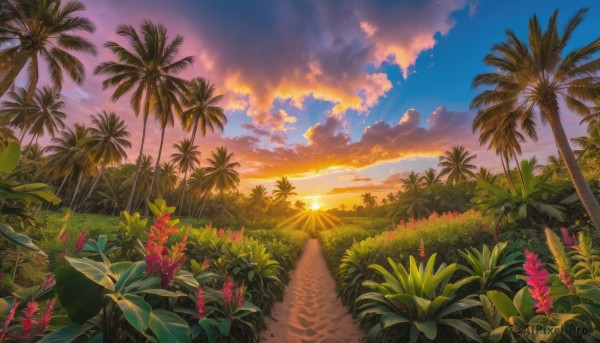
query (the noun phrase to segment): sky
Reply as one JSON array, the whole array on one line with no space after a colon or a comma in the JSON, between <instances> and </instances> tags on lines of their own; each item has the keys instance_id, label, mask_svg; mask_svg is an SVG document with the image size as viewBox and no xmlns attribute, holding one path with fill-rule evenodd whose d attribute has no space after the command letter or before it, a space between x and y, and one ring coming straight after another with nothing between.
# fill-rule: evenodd
<instances>
[{"instance_id":1,"label":"sky","mask_svg":"<svg viewBox=\"0 0 600 343\"><path fill-rule=\"evenodd\" d=\"M264 184L270 191L276 179L286 175L297 188L297 198L309 204L317 202L326 208L359 204L359 194L369 191L381 198L388 192L400 190L399 180L411 170L418 172L437 165L439 155L457 144L478 155L475 163L499 171L499 159L479 145L471 129L474 114L468 106L477 91L470 87L475 75L489 70L481 61L493 44L503 41L505 29L512 29L521 37L526 36L528 19L536 13L544 24L555 9L560 9L559 22L563 23L581 7L591 7L587 17L575 33L570 47L580 46L597 38L600 30L600 4L593 1L521 0L488 1L466 0L354 1L282 0L276 1L105 0L87 1L85 14L95 23L97 31L89 38L99 46L98 56L81 56L88 70L83 87L68 82L62 90L67 105L68 123L89 122L89 116L104 110L115 112L125 119L132 134L128 161L135 161L141 138L141 119L135 117L126 98L115 103L110 101L110 91L102 91L102 78L91 74L95 65L113 58L103 44L110 39L126 45L116 34L117 25L125 23L138 26L145 18L165 25L171 38L179 34L185 38L180 56L195 56L195 65L177 75L187 79L201 76L216 84L219 93L225 96L222 103L229 120L225 130L196 140L205 158L218 146L226 146L240 164L241 190L247 192L253 185ZM557 151L550 130L541 127L540 141L524 146L524 157L536 156L542 161ZM164 155L166 160L173 151L172 145L188 135L178 125L167 130ZM159 124L150 123L145 153L156 157L160 138ZM577 117L563 110L563 118L568 136L573 137L585 133Z\"/></svg>"}]
</instances>

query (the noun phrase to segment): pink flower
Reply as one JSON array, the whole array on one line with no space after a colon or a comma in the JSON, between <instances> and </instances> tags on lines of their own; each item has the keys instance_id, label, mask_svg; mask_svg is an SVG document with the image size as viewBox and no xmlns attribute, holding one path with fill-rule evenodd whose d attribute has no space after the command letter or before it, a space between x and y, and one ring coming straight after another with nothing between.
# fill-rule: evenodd
<instances>
[{"instance_id":1,"label":"pink flower","mask_svg":"<svg viewBox=\"0 0 600 343\"><path fill-rule=\"evenodd\" d=\"M70 236L70 233L67 231L65 231L60 235L59 240L63 242L64 242L68 240Z\"/></svg>"},{"instance_id":2,"label":"pink flower","mask_svg":"<svg viewBox=\"0 0 600 343\"><path fill-rule=\"evenodd\" d=\"M202 286L199 286L197 291L197 295L196 304L198 314L197 319L201 319L205 317L205 308L204 293L201 287Z\"/></svg>"},{"instance_id":3,"label":"pink flower","mask_svg":"<svg viewBox=\"0 0 600 343\"><path fill-rule=\"evenodd\" d=\"M572 292L574 291L573 287L573 283L571 281L571 276L569 272L565 270L559 272L559 278L567 288L568 290Z\"/></svg>"},{"instance_id":4,"label":"pink flower","mask_svg":"<svg viewBox=\"0 0 600 343\"><path fill-rule=\"evenodd\" d=\"M203 270L201 271L203 271L207 270L210 266L210 262L208 258L205 257L204 261L203 261L201 269Z\"/></svg>"},{"instance_id":5,"label":"pink flower","mask_svg":"<svg viewBox=\"0 0 600 343\"><path fill-rule=\"evenodd\" d=\"M220 238L223 236L224 232L224 231L223 229L219 229L217 233L217 237Z\"/></svg>"},{"instance_id":6,"label":"pink flower","mask_svg":"<svg viewBox=\"0 0 600 343\"><path fill-rule=\"evenodd\" d=\"M155 223L150 229L148 236L148 241L146 249L146 274L159 276L161 279L161 287L165 288L170 285L175 275L186 259L184 255L185 249L185 243L187 239L187 233L182 240L173 246L170 253L168 248L165 245L170 235L179 231L176 227L169 225L170 217L170 213L165 213L156 218Z\"/></svg>"},{"instance_id":7,"label":"pink flower","mask_svg":"<svg viewBox=\"0 0 600 343\"><path fill-rule=\"evenodd\" d=\"M38 311L39 307L38 303L33 301L29 301L26 307L23 311L23 314L21 318L21 324L23 327L23 331L21 337L23 339L30 339L32 331L33 325L33 317L37 311Z\"/></svg>"},{"instance_id":8,"label":"pink flower","mask_svg":"<svg viewBox=\"0 0 600 343\"><path fill-rule=\"evenodd\" d=\"M2 331L0 335L0 342L3 342L4 340L5 335L7 331L8 327L13 319L14 319L16 311L18 307L21 303L20 301L15 301L15 302L9 311L5 319L4 325Z\"/></svg>"},{"instance_id":9,"label":"pink flower","mask_svg":"<svg viewBox=\"0 0 600 343\"><path fill-rule=\"evenodd\" d=\"M47 289L53 286L55 282L55 277L56 276L52 275L46 279L43 283L42 285L42 289Z\"/></svg>"},{"instance_id":10,"label":"pink flower","mask_svg":"<svg viewBox=\"0 0 600 343\"><path fill-rule=\"evenodd\" d=\"M40 318L38 322L38 328L40 332L46 329L50 322L55 305L55 299L51 299L53 300L50 300L46 308L46 309Z\"/></svg>"},{"instance_id":11,"label":"pink flower","mask_svg":"<svg viewBox=\"0 0 600 343\"><path fill-rule=\"evenodd\" d=\"M544 313L548 315L553 307L552 304L552 299L549 293L549 287L548 272L544 267L535 253L526 249L525 252L526 261L523 266L524 270L527 275L527 282L531 296L537 303L534 307L537 313Z\"/></svg>"},{"instance_id":12,"label":"pink flower","mask_svg":"<svg viewBox=\"0 0 600 343\"><path fill-rule=\"evenodd\" d=\"M221 294L225 304L230 304L233 296L233 283L231 279L227 278L224 282L222 288Z\"/></svg>"},{"instance_id":13,"label":"pink flower","mask_svg":"<svg viewBox=\"0 0 600 343\"><path fill-rule=\"evenodd\" d=\"M84 229L81 232L77 239L75 248L75 252L79 252L83 249L85 242L86 227L84 225Z\"/></svg>"},{"instance_id":14,"label":"pink flower","mask_svg":"<svg viewBox=\"0 0 600 343\"><path fill-rule=\"evenodd\" d=\"M570 248L578 244L577 239L574 234L569 235L568 229L564 227L560 229L563 237L563 240L566 246Z\"/></svg>"}]
</instances>

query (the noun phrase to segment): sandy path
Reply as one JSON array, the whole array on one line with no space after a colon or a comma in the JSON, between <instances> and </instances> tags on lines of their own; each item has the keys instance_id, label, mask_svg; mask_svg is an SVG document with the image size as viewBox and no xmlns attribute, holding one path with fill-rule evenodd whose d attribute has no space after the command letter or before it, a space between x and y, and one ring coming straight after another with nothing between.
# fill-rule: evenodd
<instances>
[{"instance_id":1,"label":"sandy path","mask_svg":"<svg viewBox=\"0 0 600 343\"><path fill-rule=\"evenodd\" d=\"M275 304L271 318L267 318L267 328L262 335L262 342L269 343L281 343L288 342L293 343L314 342L333 343L358 342L363 335L359 328L343 305L337 298L335 291L335 282L327 266L317 239L310 239L307 243L303 253L298 261L290 283L286 289L283 302Z\"/></svg>"}]
</instances>

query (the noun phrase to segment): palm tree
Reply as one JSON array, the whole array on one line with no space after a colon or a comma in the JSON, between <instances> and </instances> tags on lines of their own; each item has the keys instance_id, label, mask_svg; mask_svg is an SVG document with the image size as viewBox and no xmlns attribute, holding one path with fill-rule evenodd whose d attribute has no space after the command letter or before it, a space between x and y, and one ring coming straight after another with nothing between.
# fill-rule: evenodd
<instances>
[{"instance_id":1,"label":"palm tree","mask_svg":"<svg viewBox=\"0 0 600 343\"><path fill-rule=\"evenodd\" d=\"M255 185L251 190L248 198L250 206L253 210L258 211L265 211L267 207L269 198L265 185Z\"/></svg>"},{"instance_id":2,"label":"palm tree","mask_svg":"<svg viewBox=\"0 0 600 343\"><path fill-rule=\"evenodd\" d=\"M6 100L2 102L2 108L0 111L0 116L7 125L11 127L21 129L19 140L21 144L25 135L29 130L31 126L31 116L33 109L31 98L27 93L27 90L23 88L18 88L7 93L10 100Z\"/></svg>"},{"instance_id":3,"label":"palm tree","mask_svg":"<svg viewBox=\"0 0 600 343\"><path fill-rule=\"evenodd\" d=\"M411 171L407 176L406 178L400 180L401 184L403 185L404 189L405 192L410 191L417 191L420 189L421 183L421 177L419 177L419 174L414 172L415 171Z\"/></svg>"},{"instance_id":4,"label":"palm tree","mask_svg":"<svg viewBox=\"0 0 600 343\"><path fill-rule=\"evenodd\" d=\"M240 164L237 162L233 162L233 153L228 153L227 148L223 147L219 147L215 151L211 152L211 158L207 159L209 163L209 167L206 167L207 179L211 189L215 188L219 190L221 199L222 203L223 201L224 191L237 188L240 180L239 177L239 173L234 169L239 168Z\"/></svg>"},{"instance_id":5,"label":"palm tree","mask_svg":"<svg viewBox=\"0 0 600 343\"><path fill-rule=\"evenodd\" d=\"M286 210L289 206L289 202L288 200L291 196L298 195L295 191L296 187L289 182L288 178L284 176L280 180L276 181L275 186L275 190L274 188L273 193L275 202L283 204L283 205Z\"/></svg>"},{"instance_id":6,"label":"palm tree","mask_svg":"<svg viewBox=\"0 0 600 343\"><path fill-rule=\"evenodd\" d=\"M428 168L421 177L420 180L426 187L430 187L436 185L441 184L442 182L439 175L436 170L432 168Z\"/></svg>"},{"instance_id":7,"label":"palm tree","mask_svg":"<svg viewBox=\"0 0 600 343\"><path fill-rule=\"evenodd\" d=\"M514 120L519 122L532 121L538 112L542 122L550 125L557 145L580 198L589 215L592 222L600 236L600 206L585 179L571 148L560 118L560 99L573 112L588 117L593 113L586 102L600 97L600 85L596 76L600 68L600 59L593 56L600 48L600 40L596 39L587 45L575 49L569 52L564 51L574 31L583 20L587 10L582 9L569 19L563 32L559 32L557 23L558 9L549 19L547 27L544 31L535 15L529 20L529 41L522 41L510 30L506 31L507 42L495 45L483 61L488 65L494 67L496 71L478 75L473 82L473 87L484 86L494 87L483 91L472 100L471 107L477 109L476 121L483 123L515 111ZM527 133L529 137L535 140L535 130Z\"/></svg>"},{"instance_id":8,"label":"palm tree","mask_svg":"<svg viewBox=\"0 0 600 343\"><path fill-rule=\"evenodd\" d=\"M29 132L32 135L30 145L36 137L43 136L47 131L53 138L57 132L65 127L63 120L66 118L66 114L61 110L66 106L64 102L60 100L60 94L54 90L48 87L43 87L41 90L37 89L33 98L31 116L30 118L31 122Z\"/></svg>"},{"instance_id":9,"label":"palm tree","mask_svg":"<svg viewBox=\"0 0 600 343\"><path fill-rule=\"evenodd\" d=\"M302 212L304 212L306 209L306 203L303 202L299 200L297 200L294 204L294 208L299 211Z\"/></svg>"},{"instance_id":10,"label":"palm tree","mask_svg":"<svg viewBox=\"0 0 600 343\"><path fill-rule=\"evenodd\" d=\"M497 178L497 176L485 167L480 167L479 170L476 175L476 179L479 181L484 181L489 184L494 184Z\"/></svg>"},{"instance_id":11,"label":"palm tree","mask_svg":"<svg viewBox=\"0 0 600 343\"><path fill-rule=\"evenodd\" d=\"M446 151L443 156L440 156L438 165L442 168L439 177L447 176L447 182L455 184L459 182L475 176L473 171L477 166L470 164L476 157L476 156L467 151L463 146L454 146L451 151Z\"/></svg>"},{"instance_id":12,"label":"palm tree","mask_svg":"<svg viewBox=\"0 0 600 343\"><path fill-rule=\"evenodd\" d=\"M182 181L182 190L180 198L178 207L181 213L182 209L183 201L185 194L187 178L187 173L197 167L200 163L200 151L198 151L196 146L193 146L190 139L185 139L180 142L173 144L174 149L175 147L176 152L171 155L171 162L175 163L178 167L180 173L184 172L184 177Z\"/></svg>"},{"instance_id":13,"label":"palm tree","mask_svg":"<svg viewBox=\"0 0 600 343\"><path fill-rule=\"evenodd\" d=\"M555 175L561 174L565 172L566 170L564 162L560 155L550 155L547 160L547 165L543 167L543 172L544 174Z\"/></svg>"},{"instance_id":14,"label":"palm tree","mask_svg":"<svg viewBox=\"0 0 600 343\"><path fill-rule=\"evenodd\" d=\"M165 134L167 126L174 127L174 121L173 112L170 108L164 111L155 112L155 119L160 122L161 128L161 136L158 153L157 159L155 164L153 176L150 186L149 190L146 196L146 203L150 203L150 199L156 192L156 186L157 188L156 179L159 174L160 161L162 153L164 141Z\"/></svg>"},{"instance_id":15,"label":"palm tree","mask_svg":"<svg viewBox=\"0 0 600 343\"><path fill-rule=\"evenodd\" d=\"M85 6L78 1L68 1L63 5L61 0L5 0L0 3L0 45L11 43L0 51L0 66L4 65L5 69L0 74L0 97L4 94L14 82L18 75L25 69L27 74L26 83L27 92L31 97L38 84L40 59L45 62L54 89L58 91L62 88L63 72L79 85L83 84L85 76L85 65L71 53L82 53L96 55L96 48L91 42L78 33L83 32L92 33L96 30L90 19L76 15L85 10Z\"/></svg>"},{"instance_id":16,"label":"palm tree","mask_svg":"<svg viewBox=\"0 0 600 343\"><path fill-rule=\"evenodd\" d=\"M76 124L73 131L71 128L61 132L59 136L52 138L52 144L47 147L47 151L50 153L48 163L50 170L50 174L52 178L63 177L63 180L56 194L60 193L66 181L69 177L76 177L77 181L70 203L69 208L72 209L80 189L81 184L84 178L91 175L94 164L91 153L85 143L89 135L89 130L83 125Z\"/></svg>"},{"instance_id":17,"label":"palm tree","mask_svg":"<svg viewBox=\"0 0 600 343\"><path fill-rule=\"evenodd\" d=\"M376 207L377 202L377 197L372 195L370 192L366 192L360 196L366 209L371 209L375 207Z\"/></svg>"},{"instance_id":18,"label":"palm tree","mask_svg":"<svg viewBox=\"0 0 600 343\"><path fill-rule=\"evenodd\" d=\"M108 113L104 110L102 113L91 116L92 125L89 129L89 135L85 143L92 154L92 158L100 168L93 183L88 192L81 202L80 207L91 196L106 168L117 164L126 159L127 155L125 148L131 148L131 144L128 139L131 135L127 130L127 126L123 120L113 112Z\"/></svg>"},{"instance_id":19,"label":"palm tree","mask_svg":"<svg viewBox=\"0 0 600 343\"><path fill-rule=\"evenodd\" d=\"M222 131L227 121L223 108L219 107L218 104L222 99L224 95L215 95L215 85L202 78L195 78L190 81L185 89L183 103L187 108L182 114L182 119L183 127L187 130L192 130L191 137L192 145L195 141L195 137L198 129L200 129L200 134L204 137L208 128L211 132L215 132L215 127Z\"/></svg>"},{"instance_id":20,"label":"palm tree","mask_svg":"<svg viewBox=\"0 0 600 343\"><path fill-rule=\"evenodd\" d=\"M18 140L11 129L8 126L4 125L0 125L0 150L4 149L8 144L9 143L14 141L18 141Z\"/></svg>"},{"instance_id":21,"label":"palm tree","mask_svg":"<svg viewBox=\"0 0 600 343\"><path fill-rule=\"evenodd\" d=\"M172 192L175 188L177 184L178 179L177 172L177 166L172 162L163 162L160 166L158 179L157 182L158 197L163 198L165 194Z\"/></svg>"},{"instance_id":22,"label":"palm tree","mask_svg":"<svg viewBox=\"0 0 600 343\"><path fill-rule=\"evenodd\" d=\"M125 209L130 210L133 200L139 174L146 134L146 129L148 117L151 110L158 114L169 111L172 105L178 114L182 111L176 95L180 96L187 82L173 75L193 64L193 57L189 56L176 60L177 55L183 42L183 37L178 35L170 42L168 41L167 30L164 26L145 20L140 27L141 37L133 26L127 25L120 25L117 30L117 34L128 41L131 49L126 48L113 41L108 42L104 45L115 55L118 61L103 62L95 70L95 74L107 75L107 79L103 80L103 90L113 86L115 89L111 97L111 101L116 101L126 94L131 92L130 103L136 115L143 113L143 121L142 136L135 174L130 195Z\"/></svg>"},{"instance_id":23,"label":"palm tree","mask_svg":"<svg viewBox=\"0 0 600 343\"><path fill-rule=\"evenodd\" d=\"M189 193L190 191L197 200L201 197L204 198L200 209L198 217L200 217L207 199L209 195L211 189L206 176L206 168L196 168L192 173L186 185L189 187ZM192 206L192 202L190 202L190 214L194 214L196 212L195 207L193 211L191 210Z\"/></svg>"}]
</instances>

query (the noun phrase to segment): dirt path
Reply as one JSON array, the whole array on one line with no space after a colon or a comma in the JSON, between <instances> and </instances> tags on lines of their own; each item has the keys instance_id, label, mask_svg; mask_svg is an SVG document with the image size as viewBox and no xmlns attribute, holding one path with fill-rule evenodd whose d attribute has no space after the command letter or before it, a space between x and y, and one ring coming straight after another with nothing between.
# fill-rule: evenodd
<instances>
[{"instance_id":1,"label":"dirt path","mask_svg":"<svg viewBox=\"0 0 600 343\"><path fill-rule=\"evenodd\" d=\"M303 253L298 261L290 283L286 289L283 302L275 304L271 318L267 318L267 329L262 335L262 342L269 343L282 343L286 342L295 343L314 342L333 343L358 342L363 335L359 328L343 305L337 298L335 291L335 282L327 266L317 239L310 239L307 243Z\"/></svg>"}]
</instances>

